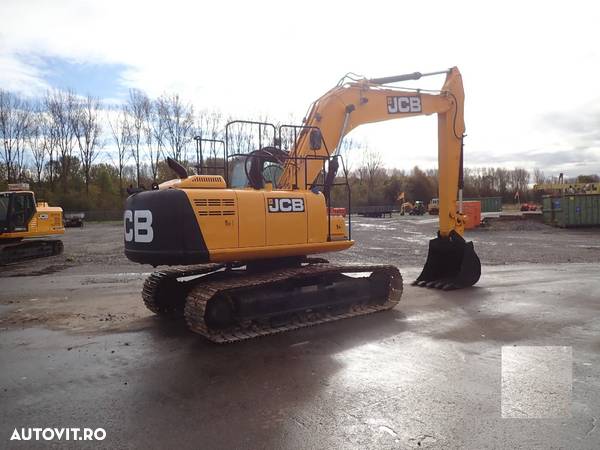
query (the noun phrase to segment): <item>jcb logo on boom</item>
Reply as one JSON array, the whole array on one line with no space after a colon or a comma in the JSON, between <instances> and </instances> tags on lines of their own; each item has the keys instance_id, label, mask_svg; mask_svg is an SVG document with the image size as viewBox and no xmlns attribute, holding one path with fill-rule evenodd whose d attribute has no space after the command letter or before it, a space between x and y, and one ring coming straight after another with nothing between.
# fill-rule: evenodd
<instances>
[{"instance_id":1,"label":"jcb logo on boom","mask_svg":"<svg viewBox=\"0 0 600 450\"><path fill-rule=\"evenodd\" d=\"M268 198L268 210L270 213L287 212L304 212L305 209L304 204L304 198Z\"/></svg>"},{"instance_id":2,"label":"jcb logo on boom","mask_svg":"<svg viewBox=\"0 0 600 450\"><path fill-rule=\"evenodd\" d=\"M422 112L421 100L420 96L392 96L387 98L387 106L389 114L406 113L418 113Z\"/></svg>"},{"instance_id":3,"label":"jcb logo on boom","mask_svg":"<svg viewBox=\"0 0 600 450\"><path fill-rule=\"evenodd\" d=\"M139 243L149 243L153 241L152 212L149 210L125 210L124 215L125 241L129 242L133 241Z\"/></svg>"}]
</instances>

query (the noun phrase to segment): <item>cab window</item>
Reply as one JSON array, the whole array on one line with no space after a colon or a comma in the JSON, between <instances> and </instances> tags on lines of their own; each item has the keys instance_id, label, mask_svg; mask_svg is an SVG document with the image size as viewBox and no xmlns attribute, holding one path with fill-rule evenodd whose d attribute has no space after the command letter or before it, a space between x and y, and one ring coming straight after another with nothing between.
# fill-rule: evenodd
<instances>
[{"instance_id":1,"label":"cab window","mask_svg":"<svg viewBox=\"0 0 600 450\"><path fill-rule=\"evenodd\" d=\"M35 211L35 207L32 193L17 193L13 195L10 216L10 222L14 231L22 231L27 229L27 226Z\"/></svg>"},{"instance_id":2,"label":"cab window","mask_svg":"<svg viewBox=\"0 0 600 450\"><path fill-rule=\"evenodd\" d=\"M3 231L7 225L7 221L9 205L9 194L0 194L0 227Z\"/></svg>"}]
</instances>

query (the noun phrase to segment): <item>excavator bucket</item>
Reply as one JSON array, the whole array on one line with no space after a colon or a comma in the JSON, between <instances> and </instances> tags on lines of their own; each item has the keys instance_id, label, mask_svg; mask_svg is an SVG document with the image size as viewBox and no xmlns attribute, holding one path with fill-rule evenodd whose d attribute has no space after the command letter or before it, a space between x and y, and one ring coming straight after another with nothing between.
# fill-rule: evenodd
<instances>
[{"instance_id":1,"label":"excavator bucket","mask_svg":"<svg viewBox=\"0 0 600 450\"><path fill-rule=\"evenodd\" d=\"M453 230L448 237L438 237L430 241L428 257L421 274L413 284L422 287L429 287L447 290L459 289L472 286L479 280L481 272L481 265L472 242L466 242L463 237Z\"/></svg>"}]
</instances>

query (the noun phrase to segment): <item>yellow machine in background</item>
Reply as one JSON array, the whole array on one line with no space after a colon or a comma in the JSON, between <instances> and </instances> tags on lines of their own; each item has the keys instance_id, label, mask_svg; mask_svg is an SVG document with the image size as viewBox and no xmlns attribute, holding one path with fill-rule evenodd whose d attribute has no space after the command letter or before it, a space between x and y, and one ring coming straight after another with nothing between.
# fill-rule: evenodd
<instances>
[{"instance_id":1,"label":"yellow machine in background","mask_svg":"<svg viewBox=\"0 0 600 450\"><path fill-rule=\"evenodd\" d=\"M34 193L30 191L28 184L9 185L9 191L0 192L0 264L6 264L24 260L60 254L63 250L62 241L54 239L38 239L46 236L64 234L62 211L61 207L51 207L45 202L36 203Z\"/></svg>"},{"instance_id":2,"label":"yellow machine in background","mask_svg":"<svg viewBox=\"0 0 600 450\"><path fill-rule=\"evenodd\" d=\"M564 182L564 177L563 173L560 173L557 183L552 183L534 184L533 189L537 191L542 191L546 193L555 193L571 195L576 194L596 194L600 193L600 182L595 182L581 183L577 182L573 183L568 183Z\"/></svg>"},{"instance_id":3,"label":"yellow machine in background","mask_svg":"<svg viewBox=\"0 0 600 450\"><path fill-rule=\"evenodd\" d=\"M426 211L425 204L421 201L418 200L413 203L408 201L403 203L400 208L400 214L403 215L407 214L410 215L423 215Z\"/></svg>"},{"instance_id":4,"label":"yellow machine in background","mask_svg":"<svg viewBox=\"0 0 600 450\"><path fill-rule=\"evenodd\" d=\"M185 168L170 158L168 164L180 178L164 183L152 190L134 193L126 201L124 217L125 254L130 260L151 265L197 265L184 268L158 270L145 281L142 296L147 308L160 315L183 314L190 329L215 342L229 342L389 309L398 303L402 290L402 278L397 268L391 265L335 265L309 255L343 250L352 247L351 220L330 214L330 194L336 184L349 190L345 170L339 182L338 169L344 165L339 152L344 135L361 124L436 113L438 117L439 195L439 236L430 242L428 260L415 283L419 286L453 289L472 286L480 277L480 263L472 245L462 238L465 218L461 211L463 115L464 96L461 77L457 67L446 71L423 75L419 73L376 79L347 77L313 104L302 126L281 125L278 129L273 124L238 121L226 125L222 168L199 167L199 174L189 176ZM266 128L274 130L272 140L252 151L244 153L231 145L231 127L237 123L257 125L259 138ZM411 90L393 87L389 84L445 73L447 79L440 91ZM290 148L281 148L283 128L295 132Z\"/></svg>"}]
</instances>

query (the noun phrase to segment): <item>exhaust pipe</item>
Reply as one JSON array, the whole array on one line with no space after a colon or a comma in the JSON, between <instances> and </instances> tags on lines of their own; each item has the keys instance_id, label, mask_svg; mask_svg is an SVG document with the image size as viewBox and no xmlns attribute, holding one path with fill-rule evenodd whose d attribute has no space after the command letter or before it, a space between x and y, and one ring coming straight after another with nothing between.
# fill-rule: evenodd
<instances>
[{"instance_id":1,"label":"exhaust pipe","mask_svg":"<svg viewBox=\"0 0 600 450\"><path fill-rule=\"evenodd\" d=\"M474 249L473 242L467 242L454 230L446 237L439 236L430 241L428 256L424 267L420 275L412 284L421 287L428 287L446 290L458 289L473 286L479 280L481 273L481 263Z\"/></svg>"}]
</instances>

